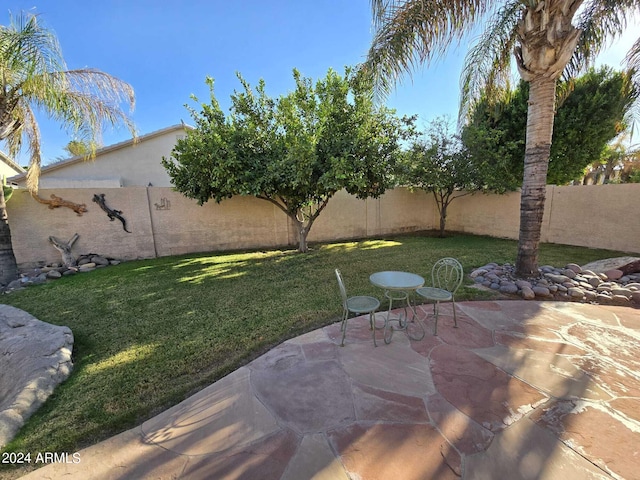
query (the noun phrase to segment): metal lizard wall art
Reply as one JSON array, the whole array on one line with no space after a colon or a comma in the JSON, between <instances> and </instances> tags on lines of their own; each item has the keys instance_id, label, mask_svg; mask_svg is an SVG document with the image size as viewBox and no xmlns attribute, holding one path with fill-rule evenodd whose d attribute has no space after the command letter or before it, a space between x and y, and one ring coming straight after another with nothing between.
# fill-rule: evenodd
<instances>
[{"instance_id":1,"label":"metal lizard wall art","mask_svg":"<svg viewBox=\"0 0 640 480\"><path fill-rule=\"evenodd\" d=\"M98 204L102 210L106 212L111 222L116 218L122 222L123 228L126 233L131 233L126 227L126 221L122 215L122 211L111 209L105 205L105 194L94 194L93 198L93 202Z\"/></svg>"},{"instance_id":2,"label":"metal lizard wall art","mask_svg":"<svg viewBox=\"0 0 640 480\"><path fill-rule=\"evenodd\" d=\"M61 207L66 207L71 209L75 212L80 216L84 213L88 212L85 204L77 204L63 199L53 194L50 195L51 200L47 200L40 197L36 194L32 192L31 195L34 199L40 203L48 205L48 209L53 209Z\"/></svg>"}]
</instances>

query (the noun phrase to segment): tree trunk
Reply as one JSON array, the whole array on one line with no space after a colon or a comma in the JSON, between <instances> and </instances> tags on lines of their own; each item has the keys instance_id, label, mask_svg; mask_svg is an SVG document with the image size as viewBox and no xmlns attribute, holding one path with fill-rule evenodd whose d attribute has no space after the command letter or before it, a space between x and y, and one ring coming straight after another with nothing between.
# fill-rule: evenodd
<instances>
[{"instance_id":1,"label":"tree trunk","mask_svg":"<svg viewBox=\"0 0 640 480\"><path fill-rule=\"evenodd\" d=\"M0 285L7 285L18 277L18 272L17 265L12 245L10 227L8 221L4 192L0 183Z\"/></svg>"},{"instance_id":2,"label":"tree trunk","mask_svg":"<svg viewBox=\"0 0 640 480\"><path fill-rule=\"evenodd\" d=\"M521 196L520 229L518 252L516 263L516 275L526 277L538 274L538 246L540 241L546 190L546 181L552 138L554 115L556 79L539 75L530 80L530 92L527 119L526 142L524 166L524 175Z\"/></svg>"},{"instance_id":3,"label":"tree trunk","mask_svg":"<svg viewBox=\"0 0 640 480\"><path fill-rule=\"evenodd\" d=\"M445 236L446 217L447 215L447 205L443 203L441 208L440 215L440 235L439 233L440 238L444 238Z\"/></svg>"},{"instance_id":4,"label":"tree trunk","mask_svg":"<svg viewBox=\"0 0 640 480\"><path fill-rule=\"evenodd\" d=\"M287 212L288 217L289 217L295 226L297 230L298 242L298 252L303 253L308 252L307 237L310 230L311 226L310 224L305 225L305 222L299 220L296 215L291 213L292 212Z\"/></svg>"},{"instance_id":5,"label":"tree trunk","mask_svg":"<svg viewBox=\"0 0 640 480\"><path fill-rule=\"evenodd\" d=\"M308 252L307 239L308 234L309 232L309 228L305 227L304 226L302 222L299 222L298 229L299 227L299 239L298 250L300 253L304 253Z\"/></svg>"}]
</instances>

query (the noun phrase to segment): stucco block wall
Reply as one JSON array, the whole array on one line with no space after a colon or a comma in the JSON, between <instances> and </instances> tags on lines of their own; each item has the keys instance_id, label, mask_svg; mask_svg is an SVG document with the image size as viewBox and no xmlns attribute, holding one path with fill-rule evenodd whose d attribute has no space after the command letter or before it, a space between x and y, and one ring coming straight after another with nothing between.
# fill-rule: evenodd
<instances>
[{"instance_id":1,"label":"stucco block wall","mask_svg":"<svg viewBox=\"0 0 640 480\"><path fill-rule=\"evenodd\" d=\"M68 208L63 207L52 209L36 201L24 190L16 191L8 203L7 208L12 235L12 241L17 262L21 266L28 266L40 262L61 262L60 253L48 242L49 235L67 241L77 232L79 237L72 250L75 254L96 253L122 259L151 258L155 256L146 189L142 187L125 188L92 190L86 189L71 189L39 190L39 196L44 199L48 199L52 193L66 200L80 204L86 204L88 211L80 216ZM107 207L123 211L122 215L127 221L127 227L132 233L124 232L120 220L109 221L107 215L92 199L94 193L104 193Z\"/></svg>"},{"instance_id":2,"label":"stucco block wall","mask_svg":"<svg viewBox=\"0 0 640 480\"><path fill-rule=\"evenodd\" d=\"M197 252L274 247L297 244L297 231L285 214L269 202L251 197L234 197L217 204L211 201L202 206L167 187L131 187L123 188L39 190L41 198L49 198L52 193L74 203L85 203L89 211L80 217L68 208L51 209L37 202L23 190L16 191L7 206L16 260L22 269L41 263L60 262L60 255L47 240L52 235L67 241L75 232L81 236L73 248L74 254L97 253L126 260ZM541 240L548 242L640 253L640 184L548 187ZM359 200L343 191L335 195L315 223L309 236L309 241L361 238L439 228L439 217L433 196L424 192L400 188L389 191L378 199ZM503 195L469 195L457 199L450 205L446 230L514 239L518 238L520 193ZM118 219L112 222L92 199L95 193L104 193L109 208L121 210L132 233L124 232Z\"/></svg>"},{"instance_id":3,"label":"stucco block wall","mask_svg":"<svg viewBox=\"0 0 640 480\"><path fill-rule=\"evenodd\" d=\"M439 217L432 195L420 190L411 191L405 188L399 188L389 191L376 200L374 208L370 209L369 217L372 235L382 235L432 229L436 227Z\"/></svg>"},{"instance_id":4,"label":"stucco block wall","mask_svg":"<svg viewBox=\"0 0 640 480\"><path fill-rule=\"evenodd\" d=\"M582 246L621 250L632 252L640 252L640 184L565 186L548 189L547 204L550 213L544 241L554 243L562 243Z\"/></svg>"},{"instance_id":5,"label":"stucco block wall","mask_svg":"<svg viewBox=\"0 0 640 480\"><path fill-rule=\"evenodd\" d=\"M488 235L503 238L517 239L519 231L520 192L511 192L503 195L475 193L457 198L449 205L446 226L447 230L483 235Z\"/></svg>"},{"instance_id":6,"label":"stucco block wall","mask_svg":"<svg viewBox=\"0 0 640 480\"><path fill-rule=\"evenodd\" d=\"M377 199L370 198L365 200L360 200L344 191L337 192L327 205L314 224L309 235L309 241L328 241L338 239L364 238L374 236L433 229L437 218L437 212L434 201L423 191L412 192L403 187L388 191Z\"/></svg>"},{"instance_id":7,"label":"stucco block wall","mask_svg":"<svg viewBox=\"0 0 640 480\"><path fill-rule=\"evenodd\" d=\"M640 184L572 186L548 186L547 190L541 237L542 242L563 244L617 250L640 253ZM511 192L503 195L488 195L478 194L468 195L455 200L450 206L447 222L447 230L506 238L517 239L519 232L520 192Z\"/></svg>"},{"instance_id":8,"label":"stucco block wall","mask_svg":"<svg viewBox=\"0 0 640 480\"><path fill-rule=\"evenodd\" d=\"M287 218L276 206L262 200L240 196L225 200L218 204L211 200L201 206L194 200L189 199L169 188L148 188L149 203L154 234L155 246L158 256L174 255L195 252L281 246L290 243L289 230Z\"/></svg>"}]
</instances>

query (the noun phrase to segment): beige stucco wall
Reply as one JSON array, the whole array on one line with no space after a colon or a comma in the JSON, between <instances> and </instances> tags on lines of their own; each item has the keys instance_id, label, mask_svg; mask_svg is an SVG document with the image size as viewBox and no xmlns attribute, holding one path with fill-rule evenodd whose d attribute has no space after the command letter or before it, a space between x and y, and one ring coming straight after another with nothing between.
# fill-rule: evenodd
<instances>
[{"instance_id":1,"label":"beige stucco wall","mask_svg":"<svg viewBox=\"0 0 640 480\"><path fill-rule=\"evenodd\" d=\"M315 222L309 235L309 241L326 241L338 239L360 238L390 234L432 229L437 218L437 211L433 202L425 192L421 191L412 192L407 189L399 188L387 192L378 199L371 198L364 200L360 200L344 191L338 192L329 202L325 209Z\"/></svg>"},{"instance_id":2,"label":"beige stucco wall","mask_svg":"<svg viewBox=\"0 0 640 480\"><path fill-rule=\"evenodd\" d=\"M513 239L518 238L519 222L520 195L517 191L502 195L488 195L477 193L466 195L455 199L449 206L446 226L448 230Z\"/></svg>"},{"instance_id":3,"label":"beige stucco wall","mask_svg":"<svg viewBox=\"0 0 640 480\"><path fill-rule=\"evenodd\" d=\"M148 203L153 227L155 248L158 256L164 256L194 252L282 246L290 242L287 217L276 206L264 201L249 197L238 196L216 204L213 200L200 206L196 202L169 188L152 188L147 189L149 197Z\"/></svg>"},{"instance_id":4,"label":"beige stucco wall","mask_svg":"<svg viewBox=\"0 0 640 480\"><path fill-rule=\"evenodd\" d=\"M67 208L50 209L45 205L38 203L24 190L15 191L7 206L15 257L20 266L29 266L38 262L60 262L60 255L51 245L48 240L49 235L67 241L77 232L79 237L72 251L77 254L88 253L96 253L123 259L151 258L155 256L146 188L142 187L94 190L72 189L39 190L40 198L48 199L52 193L68 201L85 205L89 211L80 216ZM91 201L94 193L104 193L107 206L113 209L121 210L131 233L124 232L121 221L109 221L107 214Z\"/></svg>"},{"instance_id":5,"label":"beige stucco wall","mask_svg":"<svg viewBox=\"0 0 640 480\"><path fill-rule=\"evenodd\" d=\"M625 184L615 185L598 185L553 187L547 203L550 213L543 241L634 252L640 252L640 184Z\"/></svg>"},{"instance_id":6,"label":"beige stucco wall","mask_svg":"<svg viewBox=\"0 0 640 480\"><path fill-rule=\"evenodd\" d=\"M547 190L541 237L542 242L554 243L617 250L640 253L640 184L626 184L608 185L569 186L548 186ZM518 238L519 229L520 195L517 191L502 195L493 195L473 194L456 199L451 205L447 221L447 230L515 239Z\"/></svg>"},{"instance_id":7,"label":"beige stucco wall","mask_svg":"<svg viewBox=\"0 0 640 480\"><path fill-rule=\"evenodd\" d=\"M149 258L194 252L273 247L297 244L297 232L285 214L268 202L250 197L235 197L217 204L211 201L202 206L167 187L132 187L124 188L39 190L41 198L48 198L52 193L66 200L86 204L89 211L80 217L68 208L50 209L34 200L23 190L16 191L7 205L16 259L23 269L40 263L60 262L60 255L47 241L51 235L67 240L76 232L80 237L73 249L75 254L96 253L123 259ZM549 187L543 223L542 241L640 253L640 184ZM382 235L438 228L439 218L433 197L421 191L412 192L401 188L387 192L378 199L359 200L345 192L338 192L314 224L309 237L310 241L373 237ZM505 195L470 195L456 199L449 208L447 230L517 239L519 223L519 193ZM111 221L92 199L94 193L104 193L109 208L121 210L132 233L125 233L119 220Z\"/></svg>"}]
</instances>

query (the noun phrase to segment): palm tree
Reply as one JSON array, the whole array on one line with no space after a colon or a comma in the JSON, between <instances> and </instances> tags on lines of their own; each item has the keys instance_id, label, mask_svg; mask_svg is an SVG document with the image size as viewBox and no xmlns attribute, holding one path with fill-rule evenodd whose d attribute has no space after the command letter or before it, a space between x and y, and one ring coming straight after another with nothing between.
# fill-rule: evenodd
<instances>
[{"instance_id":1,"label":"palm tree","mask_svg":"<svg viewBox=\"0 0 640 480\"><path fill-rule=\"evenodd\" d=\"M375 35L366 60L362 66L362 72L373 80L379 94L387 94L402 75L444 54L451 44L471 34L480 26L484 31L467 55L461 79L461 121L482 91L489 94L509 81L513 59L521 76L530 86L523 182L521 196L520 230L516 270L519 276L537 275L537 261L545 197L547 172L553 129L557 79L563 76L570 78L586 67L610 40L623 33L628 18L640 11L640 0L504 0L500 2L485 0L371 0L374 19ZM638 41L627 60L638 64Z\"/></svg>"},{"instance_id":2,"label":"palm tree","mask_svg":"<svg viewBox=\"0 0 640 480\"><path fill-rule=\"evenodd\" d=\"M0 26L0 140L7 144L9 156L16 156L25 142L29 153L29 166L27 176L27 186L32 193L37 192L41 161L40 152L40 135L34 110L43 112L72 132L90 140L90 145L97 145L104 125L124 124L135 137L134 124L119 106L125 101L133 110L134 94L130 85L101 71L89 69L68 70L55 35L39 23L37 16L24 14L10 20L10 26ZM6 284L18 275L4 200L0 192L0 284Z\"/></svg>"}]
</instances>

